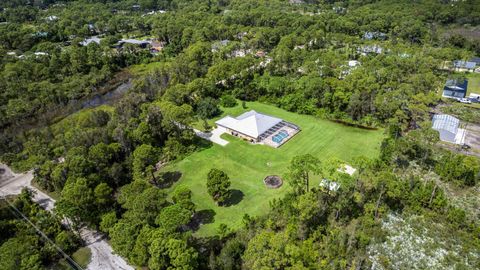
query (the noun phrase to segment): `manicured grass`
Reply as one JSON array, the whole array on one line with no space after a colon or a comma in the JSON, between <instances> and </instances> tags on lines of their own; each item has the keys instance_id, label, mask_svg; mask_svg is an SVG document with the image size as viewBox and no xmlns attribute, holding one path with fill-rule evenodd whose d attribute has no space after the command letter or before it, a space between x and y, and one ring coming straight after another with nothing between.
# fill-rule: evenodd
<instances>
[{"instance_id":1,"label":"manicured grass","mask_svg":"<svg viewBox=\"0 0 480 270\"><path fill-rule=\"evenodd\" d=\"M466 96L468 97L470 93L473 93L480 94L480 74L478 73L469 73L467 77L468 81L468 85L467 92Z\"/></svg>"},{"instance_id":2,"label":"manicured grass","mask_svg":"<svg viewBox=\"0 0 480 270\"><path fill-rule=\"evenodd\" d=\"M91 257L91 252L90 248L86 247L81 247L83 248L79 248L75 253L72 254L73 261L74 259L82 268L86 269L87 265L90 263Z\"/></svg>"},{"instance_id":3,"label":"manicured grass","mask_svg":"<svg viewBox=\"0 0 480 270\"><path fill-rule=\"evenodd\" d=\"M224 108L223 115L229 114L235 116L252 109L289 121L299 126L303 130L281 147L276 149L268 146L260 145L254 145L227 134L221 136L231 142L225 147L214 145L193 154L175 164L168 165L165 170L182 172L182 177L169 190L173 190L179 184L188 186L193 192L193 200L197 206L197 210L211 210L215 211L214 222L202 225L196 234L200 236L207 236L215 234L219 224L224 223L234 229L242 226L242 218L246 212L252 216L264 214L269 208L269 203L272 199L282 197L290 188L286 182L281 188L273 190L265 187L262 180L265 176L273 174L283 175L286 171L290 161L294 156L309 153L323 160L335 157L350 163L353 158L360 156L373 157L378 154L380 143L383 137L383 130L368 130L350 127L313 117L288 112L273 106L253 102L247 104L248 109L243 109L240 104L233 108ZM209 170L214 167L225 171L230 177L232 184L231 189L235 190L237 201L230 206L218 207L207 193L206 186L206 176ZM215 119L209 122L214 123Z\"/></svg>"}]
</instances>

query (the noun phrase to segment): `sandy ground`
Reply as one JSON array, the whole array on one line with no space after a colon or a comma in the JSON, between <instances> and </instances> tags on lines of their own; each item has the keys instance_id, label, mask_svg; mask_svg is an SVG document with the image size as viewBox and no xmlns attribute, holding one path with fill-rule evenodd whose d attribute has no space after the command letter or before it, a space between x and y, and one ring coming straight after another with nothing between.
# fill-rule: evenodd
<instances>
[{"instance_id":1,"label":"sandy ground","mask_svg":"<svg viewBox=\"0 0 480 270\"><path fill-rule=\"evenodd\" d=\"M86 228L82 228L80 234L82 238L86 243L86 247L90 248L92 254L91 261L87 267L90 270L106 270L110 269L133 270L135 269L128 265L124 259L114 253L108 242L104 238L104 236L96 231ZM31 182L33 178L33 172L31 171L21 174L16 174L4 164L0 164L0 196L13 195L18 195L25 186L35 191L35 195L33 199L36 202L43 208L49 211L54 209L55 200L31 185Z\"/></svg>"}]
</instances>

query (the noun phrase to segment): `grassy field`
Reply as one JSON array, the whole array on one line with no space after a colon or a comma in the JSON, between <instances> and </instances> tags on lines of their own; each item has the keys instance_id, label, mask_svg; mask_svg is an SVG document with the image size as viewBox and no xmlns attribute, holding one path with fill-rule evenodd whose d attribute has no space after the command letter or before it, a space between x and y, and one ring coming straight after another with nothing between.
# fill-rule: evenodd
<instances>
[{"instance_id":1,"label":"grassy field","mask_svg":"<svg viewBox=\"0 0 480 270\"><path fill-rule=\"evenodd\" d=\"M91 252L90 248L86 247L81 247L75 252L71 256L74 261L84 269L86 269L88 264L90 263L91 257ZM68 270L72 269L72 266L68 263L67 263L66 259L62 258L55 264L47 268L47 269L56 270Z\"/></svg>"},{"instance_id":2,"label":"grassy field","mask_svg":"<svg viewBox=\"0 0 480 270\"><path fill-rule=\"evenodd\" d=\"M211 220L200 227L196 234L202 236L214 235L220 223L225 223L231 228L238 228L242 223L242 217L246 213L252 216L264 213L269 209L269 203L272 199L282 197L290 187L285 183L281 188L274 190L265 188L262 180L265 176L273 174L281 175L285 173L291 159L297 155L310 153L323 160L333 157L349 162L354 158L360 156L373 157L378 154L380 143L383 137L383 130L368 130L350 127L313 117L291 113L269 105L254 102L246 104L248 108L244 109L239 105L233 108L224 109L222 116L228 114L236 116L247 110L251 109L287 120L299 126L303 130L281 147L276 149L261 145L252 145L235 137L225 134L221 136L231 142L225 147L214 145L193 154L177 163L167 166L164 170L181 172L182 176L169 190L173 190L179 184L188 186L193 192L193 199L197 206L197 210L203 210L206 216L210 216ZM209 170L214 167L223 170L230 176L234 196L230 206L217 207L206 191L206 176ZM213 123L215 119L209 122Z\"/></svg>"},{"instance_id":3,"label":"grassy field","mask_svg":"<svg viewBox=\"0 0 480 270\"><path fill-rule=\"evenodd\" d=\"M471 73L467 75L468 83L468 87L466 96L468 97L470 93L473 93L480 94L480 73Z\"/></svg>"},{"instance_id":4,"label":"grassy field","mask_svg":"<svg viewBox=\"0 0 480 270\"><path fill-rule=\"evenodd\" d=\"M91 252L90 248L86 247L81 247L83 248L79 248L76 252L72 254L72 258L82 267L85 269L90 262L91 258Z\"/></svg>"}]
</instances>

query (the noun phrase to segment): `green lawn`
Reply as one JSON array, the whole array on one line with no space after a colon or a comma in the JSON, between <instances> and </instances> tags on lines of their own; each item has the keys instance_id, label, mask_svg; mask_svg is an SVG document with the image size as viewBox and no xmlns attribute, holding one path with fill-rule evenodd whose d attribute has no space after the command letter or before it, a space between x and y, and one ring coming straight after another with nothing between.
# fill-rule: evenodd
<instances>
[{"instance_id":1,"label":"green lawn","mask_svg":"<svg viewBox=\"0 0 480 270\"><path fill-rule=\"evenodd\" d=\"M480 74L478 73L471 73L467 75L468 83L467 93L466 96L468 97L470 93L473 93L480 94Z\"/></svg>"},{"instance_id":2,"label":"green lawn","mask_svg":"<svg viewBox=\"0 0 480 270\"><path fill-rule=\"evenodd\" d=\"M171 171L181 171L182 177L169 190L173 190L177 185L182 184L188 186L193 192L193 199L197 206L197 210L214 210L214 222L202 225L196 235L207 236L215 234L219 224L224 223L231 228L238 228L242 223L242 217L246 213L252 216L264 213L269 209L269 201L283 196L289 188L288 184L284 184L280 189L272 190L265 187L262 181L265 176L272 174L283 175L292 157L297 155L310 153L323 160L333 157L339 158L347 162L358 156L374 157L378 154L380 143L383 137L383 130L374 131L350 127L313 117L288 112L273 106L253 102L247 104L248 109L243 109L240 104L233 108L224 109L223 115L229 114L234 116L251 109L287 120L299 126L303 130L285 144L277 149L261 145L252 145L235 137L224 134L223 138L231 142L226 147L215 145L191 155L175 164L168 165L164 170ZM206 191L206 176L209 170L214 167L223 170L229 175L232 183L231 189L236 190L235 195L243 194L243 198L236 204L226 207L217 207Z\"/></svg>"},{"instance_id":3,"label":"green lawn","mask_svg":"<svg viewBox=\"0 0 480 270\"><path fill-rule=\"evenodd\" d=\"M86 247L81 247L74 253L72 255L73 260L79 264L82 268L86 269L87 265L90 263L91 257L91 252L90 248Z\"/></svg>"},{"instance_id":4,"label":"green lawn","mask_svg":"<svg viewBox=\"0 0 480 270\"><path fill-rule=\"evenodd\" d=\"M476 73L469 73L466 77L468 80L468 85L467 89L466 96L467 97L472 93L480 94L480 74ZM470 104L464 104L464 106L473 108L480 109L480 104L474 102Z\"/></svg>"},{"instance_id":5,"label":"green lawn","mask_svg":"<svg viewBox=\"0 0 480 270\"><path fill-rule=\"evenodd\" d=\"M91 252L90 248L86 247L81 247L76 251L72 254L71 258L79 265L84 269L86 269L91 260ZM68 263L67 263L66 259L62 258L55 264L45 269L60 270L68 270L72 269L72 266Z\"/></svg>"}]
</instances>

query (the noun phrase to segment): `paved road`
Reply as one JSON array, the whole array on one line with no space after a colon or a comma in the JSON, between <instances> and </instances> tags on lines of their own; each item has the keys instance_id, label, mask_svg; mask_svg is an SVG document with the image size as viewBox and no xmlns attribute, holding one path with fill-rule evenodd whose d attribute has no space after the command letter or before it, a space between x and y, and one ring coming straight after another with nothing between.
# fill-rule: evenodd
<instances>
[{"instance_id":1,"label":"paved road","mask_svg":"<svg viewBox=\"0 0 480 270\"><path fill-rule=\"evenodd\" d=\"M199 130L195 129L194 130L194 131L197 136L210 141L212 142L220 145L223 146L227 145L229 142L225 140L220 137L222 134L226 132L226 131L224 128L218 127L216 128L210 132L203 132Z\"/></svg>"},{"instance_id":2,"label":"paved road","mask_svg":"<svg viewBox=\"0 0 480 270\"><path fill-rule=\"evenodd\" d=\"M134 268L128 265L124 259L113 253L111 246L107 243L102 234L87 228L82 228L80 234L81 238L85 241L86 247L90 248L92 254L91 261L87 267L90 270L107 270L111 269L130 270L134 270ZM15 195L20 194L23 188L27 187L35 191L35 195L33 199L36 202L43 208L49 211L54 209L55 200L31 185L31 182L33 178L33 172L31 171L21 174L17 174L5 165L0 163L0 190L3 195Z\"/></svg>"}]
</instances>

